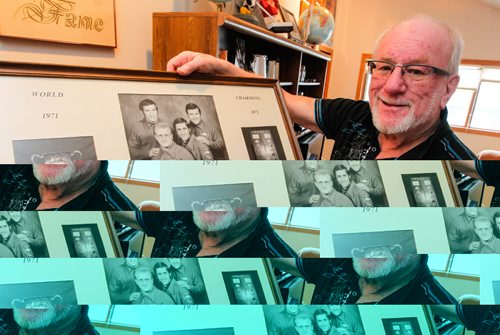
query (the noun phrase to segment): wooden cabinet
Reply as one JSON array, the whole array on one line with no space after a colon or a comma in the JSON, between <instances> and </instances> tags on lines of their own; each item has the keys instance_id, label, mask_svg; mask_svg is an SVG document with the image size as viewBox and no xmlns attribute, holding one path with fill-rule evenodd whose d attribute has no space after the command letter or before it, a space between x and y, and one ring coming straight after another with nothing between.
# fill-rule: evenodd
<instances>
[{"instance_id":1,"label":"wooden cabinet","mask_svg":"<svg viewBox=\"0 0 500 335\"><path fill-rule=\"evenodd\" d=\"M190 50L219 56L219 50L227 50L229 61L234 60L237 40L244 40L246 57L249 61L253 54L267 55L269 60L279 60L280 65L279 78L282 87L287 91L294 94L302 94L312 97L323 97L325 93L325 82L330 56L290 40L284 37L230 15L223 13L210 12L204 13L189 13L170 12L168 13L153 13L153 70L165 70L167 61L182 51ZM305 67L306 75L304 81L299 81L301 67Z\"/></svg>"}]
</instances>

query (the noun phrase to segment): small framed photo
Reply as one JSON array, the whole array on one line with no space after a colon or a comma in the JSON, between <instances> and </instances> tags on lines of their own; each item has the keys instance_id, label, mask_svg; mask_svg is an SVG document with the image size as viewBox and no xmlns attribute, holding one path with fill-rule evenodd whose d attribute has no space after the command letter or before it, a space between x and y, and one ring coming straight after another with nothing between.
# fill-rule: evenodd
<instances>
[{"instance_id":1,"label":"small framed photo","mask_svg":"<svg viewBox=\"0 0 500 335\"><path fill-rule=\"evenodd\" d=\"M293 32L292 30L289 34L289 38L299 43L304 43L304 38L301 32L294 15L291 11L287 9L282 6L280 6L280 8L282 15L284 21L292 23L293 27Z\"/></svg>"},{"instance_id":2,"label":"small framed photo","mask_svg":"<svg viewBox=\"0 0 500 335\"><path fill-rule=\"evenodd\" d=\"M426 173L422 174L402 174L401 176L404 184L410 207L446 207L446 205L441 187L440 186L436 173Z\"/></svg>"},{"instance_id":3,"label":"small framed photo","mask_svg":"<svg viewBox=\"0 0 500 335\"><path fill-rule=\"evenodd\" d=\"M200 266L206 285L210 304L234 304L239 305L272 304L281 303L282 299L279 290L269 259L253 258L242 258L235 262L235 259L225 258L216 258L214 259L199 259Z\"/></svg>"},{"instance_id":4,"label":"small framed photo","mask_svg":"<svg viewBox=\"0 0 500 335\"><path fill-rule=\"evenodd\" d=\"M262 286L257 271L240 271L222 272L227 294L229 298L230 304L243 305L265 305L266 303Z\"/></svg>"},{"instance_id":5,"label":"small framed photo","mask_svg":"<svg viewBox=\"0 0 500 335\"><path fill-rule=\"evenodd\" d=\"M107 258L97 224L91 224L63 225L62 226L63 231L70 256L76 258Z\"/></svg>"},{"instance_id":6,"label":"small framed photo","mask_svg":"<svg viewBox=\"0 0 500 335\"><path fill-rule=\"evenodd\" d=\"M82 212L59 212L38 212L41 223L41 227L45 236L48 250L50 257L59 257L92 258L123 257L122 250L109 213L103 212L88 211Z\"/></svg>"},{"instance_id":7,"label":"small framed photo","mask_svg":"<svg viewBox=\"0 0 500 335\"><path fill-rule=\"evenodd\" d=\"M396 306L382 305L377 305L377 313L373 313L373 306L359 306L359 310L363 323L364 328L366 331L366 335L376 335L380 334L391 335L439 335L433 319L433 314L428 305L400 305Z\"/></svg>"},{"instance_id":8,"label":"small framed photo","mask_svg":"<svg viewBox=\"0 0 500 335\"><path fill-rule=\"evenodd\" d=\"M382 320L384 327L385 335L422 335L422 332L416 317L405 317L401 318L383 318Z\"/></svg>"},{"instance_id":9,"label":"small framed photo","mask_svg":"<svg viewBox=\"0 0 500 335\"><path fill-rule=\"evenodd\" d=\"M242 130L248 154L251 160L285 160L286 158L280 138L276 126L266 126L264 127L243 127Z\"/></svg>"},{"instance_id":10,"label":"small framed photo","mask_svg":"<svg viewBox=\"0 0 500 335\"><path fill-rule=\"evenodd\" d=\"M167 72L78 67L74 66L0 62L0 98L5 101L4 110L17 110L4 124L6 130L0 134L0 146L13 149L0 152L0 164L48 160L59 152L68 152L82 159L115 160L203 160L294 159L303 159L284 100L279 83L271 79L218 76L198 74L186 77ZM247 143L242 133L242 128L248 128L248 136L258 137L258 141Z\"/></svg>"}]
</instances>

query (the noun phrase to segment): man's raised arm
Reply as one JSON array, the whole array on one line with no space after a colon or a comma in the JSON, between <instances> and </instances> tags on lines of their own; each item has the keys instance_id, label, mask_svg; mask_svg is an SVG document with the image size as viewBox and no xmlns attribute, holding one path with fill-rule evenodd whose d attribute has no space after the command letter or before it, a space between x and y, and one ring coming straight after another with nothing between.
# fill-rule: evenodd
<instances>
[{"instance_id":1,"label":"man's raised arm","mask_svg":"<svg viewBox=\"0 0 500 335\"><path fill-rule=\"evenodd\" d=\"M189 51L185 51L168 61L166 71L175 72L182 76L186 76L195 73L202 73L218 75L226 75L244 77L250 77L259 78L256 74L245 71L230 63L224 60L219 59L210 55ZM293 95L283 90L282 90L287 108L293 121L307 128L317 132L320 131L316 124L314 114L314 105L315 99L307 97Z\"/></svg>"}]
</instances>

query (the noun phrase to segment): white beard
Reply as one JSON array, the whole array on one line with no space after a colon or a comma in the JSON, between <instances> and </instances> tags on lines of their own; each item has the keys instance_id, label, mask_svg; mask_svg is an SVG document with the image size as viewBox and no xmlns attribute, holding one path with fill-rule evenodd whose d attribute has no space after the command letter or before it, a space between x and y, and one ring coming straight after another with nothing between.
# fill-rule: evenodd
<instances>
[{"instance_id":1,"label":"white beard","mask_svg":"<svg viewBox=\"0 0 500 335\"><path fill-rule=\"evenodd\" d=\"M219 221L215 223L208 223L204 222L200 215L201 212L193 210L193 218L194 222L198 228L202 231L207 232L212 232L223 231L228 229L233 226L235 226L242 222L246 221L254 215L256 208L250 208L245 208L243 212L238 214L235 213L234 209L228 209L225 215L221 217Z\"/></svg>"},{"instance_id":2,"label":"white beard","mask_svg":"<svg viewBox=\"0 0 500 335\"><path fill-rule=\"evenodd\" d=\"M81 307L77 305L66 305L63 310L58 311L50 304L45 312L41 314L39 318L31 320L25 320L20 309L13 309L14 314L14 318L16 322L21 328L30 330L46 328L57 323L62 320L73 314L75 314L79 311Z\"/></svg>"},{"instance_id":3,"label":"white beard","mask_svg":"<svg viewBox=\"0 0 500 335\"><path fill-rule=\"evenodd\" d=\"M44 175L41 169L39 164L33 164L33 172L35 177L41 184L50 185L58 185L68 183L68 182L77 178L82 175L87 173L91 168L94 161L86 161L84 165L77 170L73 160L69 159L66 164L68 164L66 167L57 173L57 175L49 176Z\"/></svg>"}]
</instances>

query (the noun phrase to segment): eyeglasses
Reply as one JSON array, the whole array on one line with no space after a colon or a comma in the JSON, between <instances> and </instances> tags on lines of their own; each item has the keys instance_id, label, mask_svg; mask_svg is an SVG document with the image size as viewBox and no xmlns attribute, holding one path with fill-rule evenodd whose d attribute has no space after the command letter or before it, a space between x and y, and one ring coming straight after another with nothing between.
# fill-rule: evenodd
<instances>
[{"instance_id":1,"label":"eyeglasses","mask_svg":"<svg viewBox=\"0 0 500 335\"><path fill-rule=\"evenodd\" d=\"M366 61L371 75L375 78L385 78L391 75L396 67L401 67L401 75L414 81L422 81L429 80L432 76L434 74L442 76L448 76L451 74L449 72L429 65L417 64L396 64L386 61L375 60L370 59Z\"/></svg>"}]
</instances>

